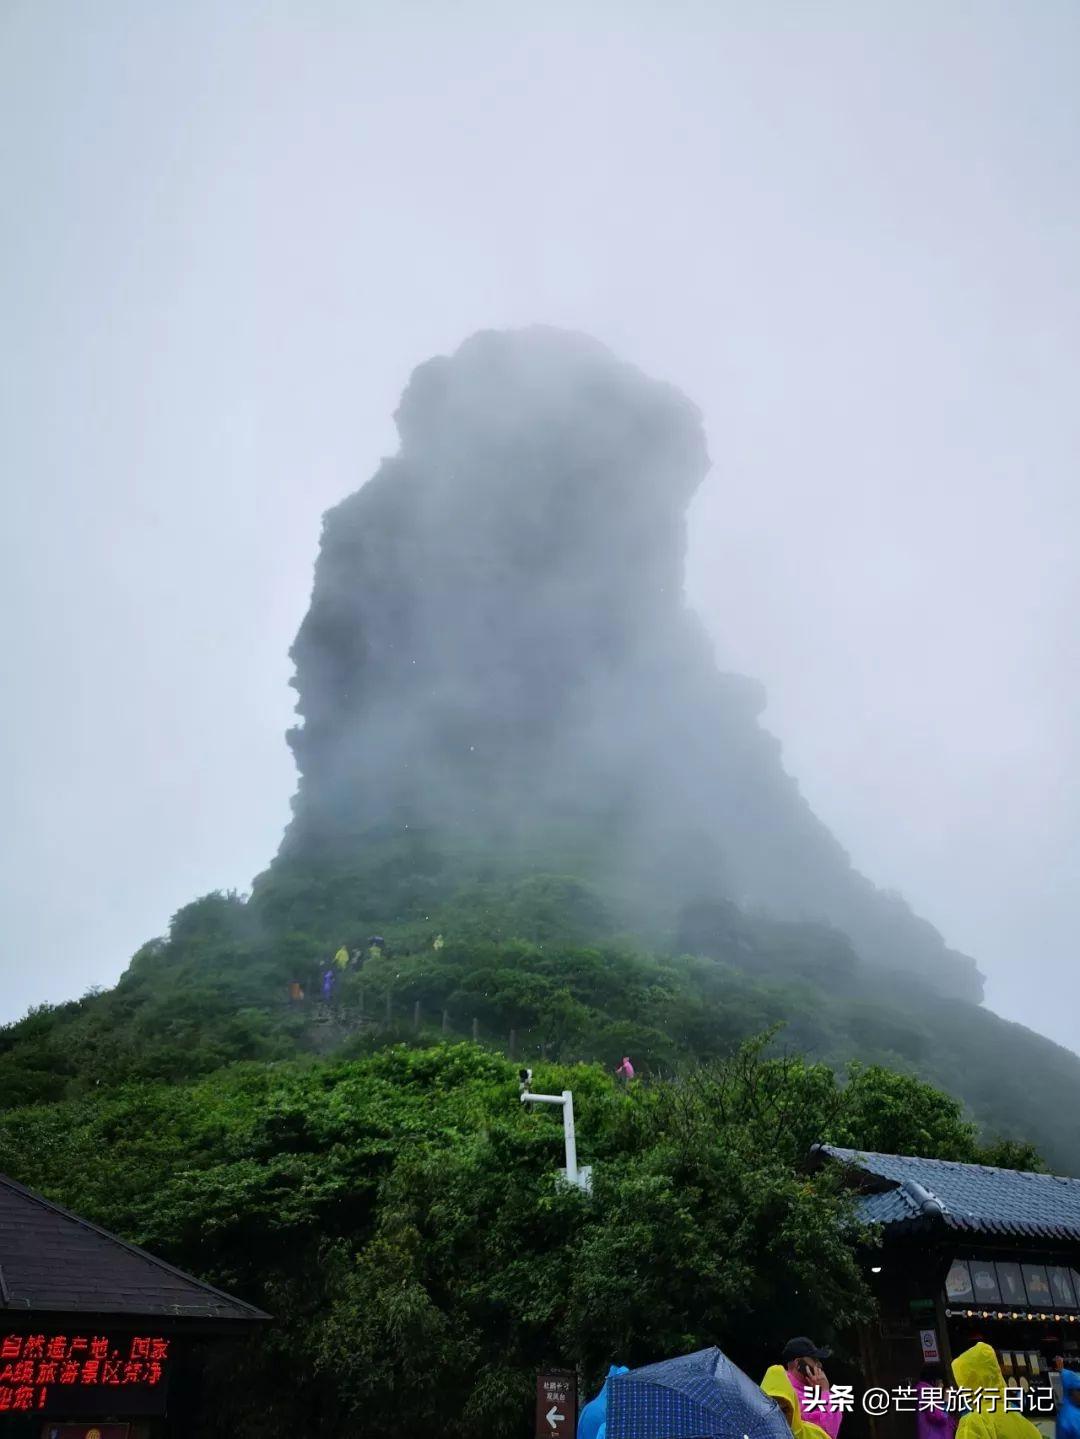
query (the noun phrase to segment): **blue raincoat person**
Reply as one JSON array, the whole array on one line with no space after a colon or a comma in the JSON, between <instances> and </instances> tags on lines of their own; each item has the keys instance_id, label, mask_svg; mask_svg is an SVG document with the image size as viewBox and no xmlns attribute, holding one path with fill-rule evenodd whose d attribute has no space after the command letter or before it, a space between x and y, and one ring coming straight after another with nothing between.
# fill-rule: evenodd
<instances>
[{"instance_id":1,"label":"blue raincoat person","mask_svg":"<svg viewBox=\"0 0 1080 1439\"><path fill-rule=\"evenodd\" d=\"M629 1372L627 1367L611 1365L603 1386L598 1394L582 1407L578 1420L577 1439L603 1439L606 1426L608 1383L612 1377Z\"/></svg>"},{"instance_id":2,"label":"blue raincoat person","mask_svg":"<svg viewBox=\"0 0 1080 1439\"><path fill-rule=\"evenodd\" d=\"M1055 1439L1080 1439L1080 1376L1073 1370L1063 1367L1059 1371L1062 1390L1061 1402L1055 1426Z\"/></svg>"}]
</instances>

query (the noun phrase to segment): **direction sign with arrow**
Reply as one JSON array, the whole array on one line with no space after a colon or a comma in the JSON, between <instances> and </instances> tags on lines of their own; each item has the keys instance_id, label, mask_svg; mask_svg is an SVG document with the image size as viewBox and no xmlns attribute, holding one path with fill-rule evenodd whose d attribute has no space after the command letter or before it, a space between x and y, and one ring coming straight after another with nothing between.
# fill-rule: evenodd
<instances>
[{"instance_id":1,"label":"direction sign with arrow","mask_svg":"<svg viewBox=\"0 0 1080 1439\"><path fill-rule=\"evenodd\" d=\"M576 1432L577 1406L576 1397L576 1374L572 1371L550 1371L537 1376L536 1432L536 1439L572 1439Z\"/></svg>"}]
</instances>

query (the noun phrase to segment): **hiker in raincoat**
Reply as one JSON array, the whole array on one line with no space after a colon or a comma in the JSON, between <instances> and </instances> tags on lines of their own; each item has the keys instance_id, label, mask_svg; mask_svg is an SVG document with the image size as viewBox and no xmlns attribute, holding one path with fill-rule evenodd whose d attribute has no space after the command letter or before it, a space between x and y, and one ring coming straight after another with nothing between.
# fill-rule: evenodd
<instances>
[{"instance_id":1,"label":"hiker in raincoat","mask_svg":"<svg viewBox=\"0 0 1080 1439\"><path fill-rule=\"evenodd\" d=\"M979 1342L955 1358L952 1365L955 1378L969 1406L969 1411L961 1416L955 1439L1041 1439L1040 1430L1021 1413L1013 1410L1006 1411L1006 1387L994 1350L987 1343Z\"/></svg>"},{"instance_id":2,"label":"hiker in raincoat","mask_svg":"<svg viewBox=\"0 0 1080 1439\"><path fill-rule=\"evenodd\" d=\"M338 973L343 973L346 969L349 963L349 953L346 946L342 944L334 955L333 962L334 966Z\"/></svg>"},{"instance_id":3,"label":"hiker in raincoat","mask_svg":"<svg viewBox=\"0 0 1080 1439\"><path fill-rule=\"evenodd\" d=\"M583 1406L578 1419L577 1439L600 1439L606 1428L608 1383L612 1377L629 1372L628 1367L611 1365L601 1390L595 1397Z\"/></svg>"},{"instance_id":4,"label":"hiker in raincoat","mask_svg":"<svg viewBox=\"0 0 1080 1439\"><path fill-rule=\"evenodd\" d=\"M802 1416L824 1431L832 1439L836 1439L843 1415L840 1409L831 1407L829 1383L821 1363L832 1355L828 1348L819 1348L808 1336L800 1336L788 1341L780 1356L799 1403ZM808 1396L812 1396L815 1390L817 1402L812 1409L808 1404Z\"/></svg>"},{"instance_id":5,"label":"hiker in raincoat","mask_svg":"<svg viewBox=\"0 0 1080 1439\"><path fill-rule=\"evenodd\" d=\"M777 1364L768 1369L759 1387L778 1404L792 1431L793 1439L831 1439L823 1427L804 1418L800 1401L788 1371L783 1365Z\"/></svg>"},{"instance_id":6,"label":"hiker in raincoat","mask_svg":"<svg viewBox=\"0 0 1080 1439\"><path fill-rule=\"evenodd\" d=\"M1074 1371L1065 1367L1064 1360L1060 1357L1055 1359L1054 1366L1061 1385L1061 1398L1055 1428L1055 1439L1080 1439L1080 1376Z\"/></svg>"},{"instance_id":7,"label":"hiker in raincoat","mask_svg":"<svg viewBox=\"0 0 1080 1439\"><path fill-rule=\"evenodd\" d=\"M941 1365L927 1365L923 1368L916 1390L919 1406L916 1422L916 1439L953 1439L958 1421L958 1415L947 1411L945 1395L946 1383Z\"/></svg>"},{"instance_id":8,"label":"hiker in raincoat","mask_svg":"<svg viewBox=\"0 0 1080 1439\"><path fill-rule=\"evenodd\" d=\"M322 996L324 1001L328 1002L332 999L335 975L333 969L329 969L324 972L322 983Z\"/></svg>"}]
</instances>

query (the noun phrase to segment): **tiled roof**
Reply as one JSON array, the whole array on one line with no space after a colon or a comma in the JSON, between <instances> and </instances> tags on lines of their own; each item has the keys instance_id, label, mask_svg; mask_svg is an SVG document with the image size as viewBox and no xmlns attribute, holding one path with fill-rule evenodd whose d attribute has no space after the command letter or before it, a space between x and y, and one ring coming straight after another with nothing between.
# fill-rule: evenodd
<instances>
[{"instance_id":1,"label":"tiled roof","mask_svg":"<svg viewBox=\"0 0 1080 1439\"><path fill-rule=\"evenodd\" d=\"M866 1221L894 1228L901 1226L913 1228L942 1222L951 1229L987 1235L1019 1236L1080 1241L1080 1179L1003 1169L989 1166L860 1151L821 1144L818 1151L853 1168L874 1185L860 1200L860 1213Z\"/></svg>"},{"instance_id":2,"label":"tiled roof","mask_svg":"<svg viewBox=\"0 0 1080 1439\"><path fill-rule=\"evenodd\" d=\"M248 1321L267 1319L263 1312L186 1274L10 1180L0 1174L0 1311L45 1311L71 1313L119 1314Z\"/></svg>"}]
</instances>

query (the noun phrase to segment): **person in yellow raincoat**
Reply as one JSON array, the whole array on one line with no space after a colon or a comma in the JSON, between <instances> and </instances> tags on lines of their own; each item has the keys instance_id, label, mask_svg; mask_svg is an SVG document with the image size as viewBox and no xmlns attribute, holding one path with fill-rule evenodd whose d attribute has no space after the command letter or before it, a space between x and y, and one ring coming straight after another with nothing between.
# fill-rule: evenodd
<instances>
[{"instance_id":1,"label":"person in yellow raincoat","mask_svg":"<svg viewBox=\"0 0 1080 1439\"><path fill-rule=\"evenodd\" d=\"M334 955L333 963L336 969L339 973L343 973L347 968L349 961L349 953L344 943Z\"/></svg>"},{"instance_id":2,"label":"person in yellow raincoat","mask_svg":"<svg viewBox=\"0 0 1080 1439\"><path fill-rule=\"evenodd\" d=\"M777 1364L768 1369L760 1386L764 1393L776 1401L784 1415L795 1439L830 1439L825 1431L816 1424L803 1418L799 1401L790 1377L784 1366Z\"/></svg>"},{"instance_id":3,"label":"person in yellow raincoat","mask_svg":"<svg viewBox=\"0 0 1080 1439\"><path fill-rule=\"evenodd\" d=\"M995 1352L989 1344L979 1342L955 1358L952 1367L955 1380L969 1409L960 1419L955 1439L1042 1439L1039 1429L1020 1412L1006 1409L1006 1387Z\"/></svg>"}]
</instances>

